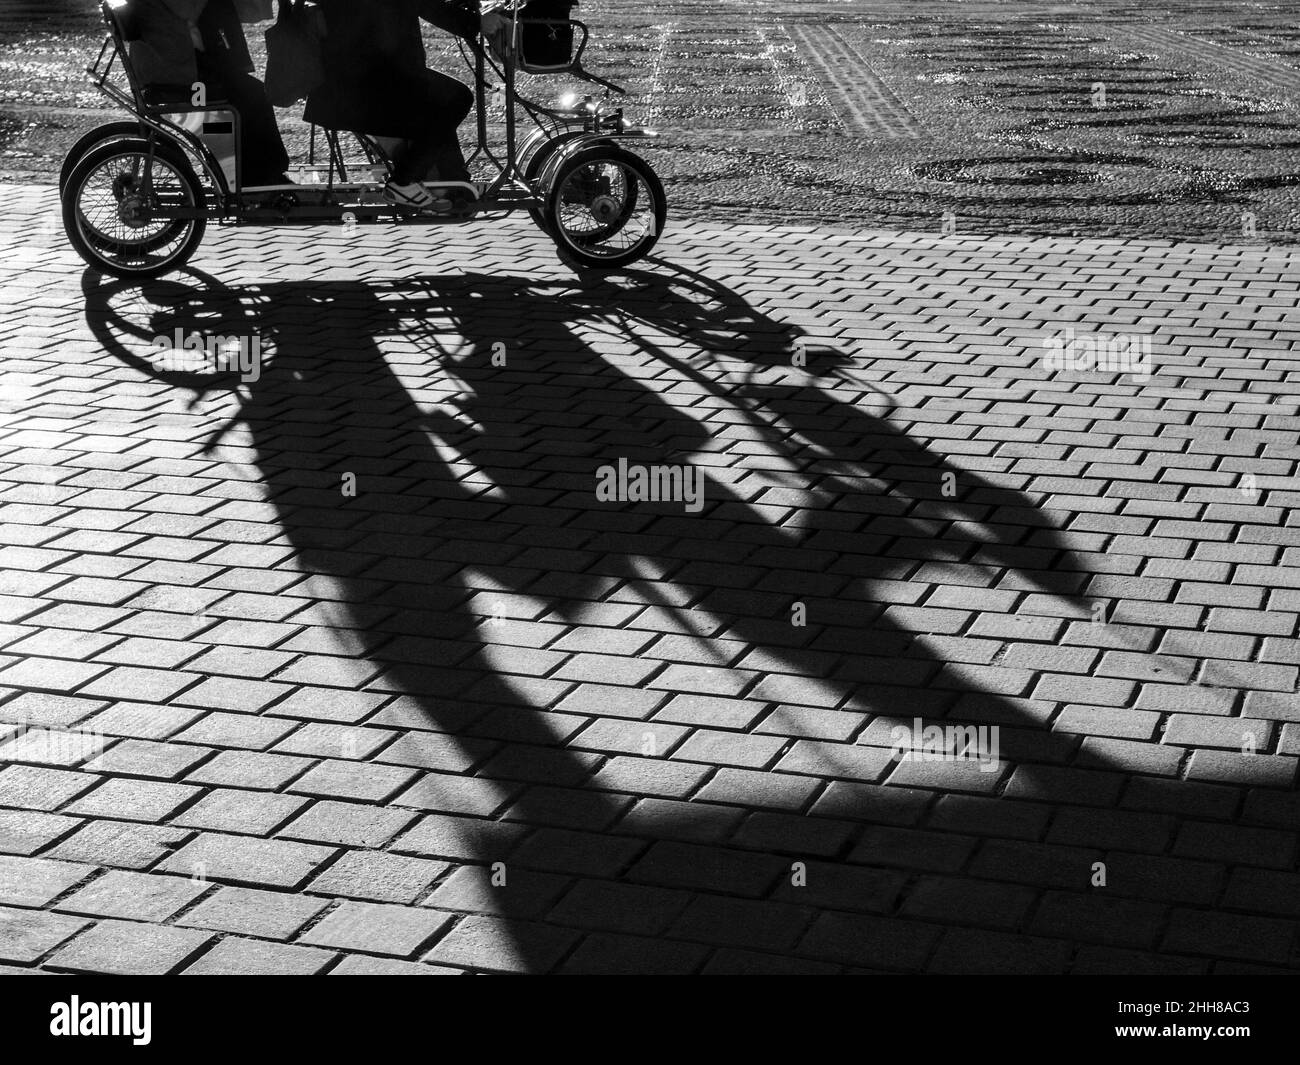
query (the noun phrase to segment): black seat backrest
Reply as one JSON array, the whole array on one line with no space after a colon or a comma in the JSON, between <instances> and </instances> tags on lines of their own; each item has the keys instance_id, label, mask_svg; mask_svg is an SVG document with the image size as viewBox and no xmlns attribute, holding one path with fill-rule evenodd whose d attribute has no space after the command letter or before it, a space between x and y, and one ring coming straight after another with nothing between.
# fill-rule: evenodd
<instances>
[{"instance_id":1,"label":"black seat backrest","mask_svg":"<svg viewBox=\"0 0 1300 1065\"><path fill-rule=\"evenodd\" d=\"M106 21L114 28L124 43L140 39L136 6L133 0L103 0L103 8Z\"/></svg>"},{"instance_id":2,"label":"black seat backrest","mask_svg":"<svg viewBox=\"0 0 1300 1065\"><path fill-rule=\"evenodd\" d=\"M102 0L101 6L104 19L114 43L116 51L137 108L147 109L148 105L131 62L128 42L141 40L135 0Z\"/></svg>"},{"instance_id":3,"label":"black seat backrest","mask_svg":"<svg viewBox=\"0 0 1300 1065\"><path fill-rule=\"evenodd\" d=\"M142 40L137 0L101 0L105 20L116 45L125 74L137 107L146 112L172 114L206 110L212 107L229 107L229 103L214 96L201 108L191 104L192 85L146 85L141 83L131 62L129 42Z\"/></svg>"}]
</instances>

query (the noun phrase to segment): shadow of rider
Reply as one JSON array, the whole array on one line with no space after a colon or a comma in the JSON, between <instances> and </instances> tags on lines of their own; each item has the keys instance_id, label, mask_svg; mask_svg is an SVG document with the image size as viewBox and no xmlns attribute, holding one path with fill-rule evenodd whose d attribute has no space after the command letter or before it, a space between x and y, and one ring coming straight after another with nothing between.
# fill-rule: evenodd
<instances>
[{"instance_id":1,"label":"shadow of rider","mask_svg":"<svg viewBox=\"0 0 1300 1065\"><path fill-rule=\"evenodd\" d=\"M178 328L248 329L249 311L274 350L224 428L203 427L210 456L226 441L245 445L259 480L340 650L375 667L365 691L393 700L363 720L421 737L402 763L426 772L390 802L430 812L438 842L419 826L387 847L466 863L435 889L431 902L470 914L434 945L430 958L525 971L664 971L714 969L817 971L824 962L913 972L926 967L945 920L905 908L918 851L943 796L1034 795L1042 772L1076 761L1079 738L1045 729L1046 717L953 626L983 596L1035 593L1065 600L1060 616L1088 616L1071 598L1087 576L1030 497L953 463L903 432L859 369L705 277L678 270L568 286L484 273L388 282L306 281L227 288L212 280L153 282L143 290L156 309L130 343L110 284L86 275L88 319L104 345L145 374L201 392L236 384L227 378L163 372L138 353L138 340ZM678 501L602 504L594 496L596 469L618 461L702 468L705 508L692 515ZM1001 727L998 769L951 757L937 767L892 759L893 728L923 722ZM980 882L990 906L1024 911L1027 890L1012 876ZM506 886L491 887L492 863L504 863ZM1076 889L1086 891L1089 869L1081 860ZM790 361L801 338L808 366Z\"/></svg>"}]
</instances>

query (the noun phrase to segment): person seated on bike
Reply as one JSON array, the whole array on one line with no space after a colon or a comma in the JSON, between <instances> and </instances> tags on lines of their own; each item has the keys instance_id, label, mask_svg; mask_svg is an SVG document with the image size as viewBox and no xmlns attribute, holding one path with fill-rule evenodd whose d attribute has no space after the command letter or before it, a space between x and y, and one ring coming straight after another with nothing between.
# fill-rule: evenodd
<instances>
[{"instance_id":1,"label":"person seated on bike","mask_svg":"<svg viewBox=\"0 0 1300 1065\"><path fill-rule=\"evenodd\" d=\"M240 115L242 178L244 186L285 184L289 157L262 82L252 75L255 70L240 21L255 21L271 16L270 5L259 0L131 0L129 8L135 38L129 45L131 64L150 102L192 104L196 85L203 82L208 101L227 101Z\"/></svg>"},{"instance_id":2,"label":"person seated on bike","mask_svg":"<svg viewBox=\"0 0 1300 1065\"><path fill-rule=\"evenodd\" d=\"M325 81L308 96L304 120L321 126L400 140L384 195L402 208L446 210L451 205L446 198L435 199L422 183L426 181L470 181L456 129L474 107L474 92L460 81L427 68L420 19L462 38L472 40L481 28L476 5L440 0L318 0L327 30L323 43Z\"/></svg>"}]
</instances>

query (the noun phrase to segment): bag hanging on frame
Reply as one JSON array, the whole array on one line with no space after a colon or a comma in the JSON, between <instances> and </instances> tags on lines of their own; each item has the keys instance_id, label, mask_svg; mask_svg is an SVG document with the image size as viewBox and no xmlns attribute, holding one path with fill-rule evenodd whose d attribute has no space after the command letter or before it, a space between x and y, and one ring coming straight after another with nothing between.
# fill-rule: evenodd
<instances>
[{"instance_id":1,"label":"bag hanging on frame","mask_svg":"<svg viewBox=\"0 0 1300 1065\"><path fill-rule=\"evenodd\" d=\"M266 31L267 66L265 87L270 102L277 107L289 106L304 98L326 80L321 42L322 30L317 11L306 6L305 0L279 0L279 13L275 24Z\"/></svg>"}]
</instances>

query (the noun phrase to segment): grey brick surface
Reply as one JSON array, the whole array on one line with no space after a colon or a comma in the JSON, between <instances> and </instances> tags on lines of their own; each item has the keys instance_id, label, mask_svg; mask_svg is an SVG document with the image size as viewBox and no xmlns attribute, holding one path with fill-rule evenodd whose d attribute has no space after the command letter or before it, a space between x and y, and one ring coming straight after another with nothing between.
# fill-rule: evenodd
<instances>
[{"instance_id":1,"label":"grey brick surface","mask_svg":"<svg viewBox=\"0 0 1300 1065\"><path fill-rule=\"evenodd\" d=\"M551 969L570 948L577 938L574 933L563 928L538 923L518 922L507 926L500 918L470 915L463 918L425 956L428 961L446 965L501 972L525 972L540 968Z\"/></svg>"},{"instance_id":2,"label":"grey brick surface","mask_svg":"<svg viewBox=\"0 0 1300 1065\"><path fill-rule=\"evenodd\" d=\"M28 964L36 961L73 936L90 925L90 921L48 911L22 908L0 907L0 961Z\"/></svg>"},{"instance_id":3,"label":"grey brick surface","mask_svg":"<svg viewBox=\"0 0 1300 1065\"><path fill-rule=\"evenodd\" d=\"M158 866L158 870L249 885L291 888L302 884L316 868L334 853L331 848L280 840L269 840L213 833L202 833Z\"/></svg>"},{"instance_id":4,"label":"grey brick surface","mask_svg":"<svg viewBox=\"0 0 1300 1065\"><path fill-rule=\"evenodd\" d=\"M211 939L209 935L199 931L146 923L106 920L93 926L50 957L47 963L56 970L132 975L163 975L177 971Z\"/></svg>"},{"instance_id":5,"label":"grey brick surface","mask_svg":"<svg viewBox=\"0 0 1300 1065\"><path fill-rule=\"evenodd\" d=\"M410 904L423 895L433 882L448 869L447 863L376 852L349 851L311 883L310 890L314 893L344 896L378 901Z\"/></svg>"},{"instance_id":6,"label":"grey brick surface","mask_svg":"<svg viewBox=\"0 0 1300 1065\"><path fill-rule=\"evenodd\" d=\"M65 912L136 921L164 922L208 891L208 885L179 877L167 877L124 871L109 871L58 904L58 908Z\"/></svg>"},{"instance_id":7,"label":"grey brick surface","mask_svg":"<svg viewBox=\"0 0 1300 1065\"><path fill-rule=\"evenodd\" d=\"M91 870L84 866L41 858L14 856L0 856L0 904L35 907L46 905L88 876Z\"/></svg>"},{"instance_id":8,"label":"grey brick surface","mask_svg":"<svg viewBox=\"0 0 1300 1065\"><path fill-rule=\"evenodd\" d=\"M279 944L241 938L231 937L223 940L182 970L185 975L249 975L304 976L318 974L338 956L332 952L303 946Z\"/></svg>"},{"instance_id":9,"label":"grey brick surface","mask_svg":"<svg viewBox=\"0 0 1300 1065\"><path fill-rule=\"evenodd\" d=\"M302 943L409 958L424 943L452 922L453 916L436 911L400 906L358 902L345 902L312 927L302 938Z\"/></svg>"},{"instance_id":10,"label":"grey brick surface","mask_svg":"<svg viewBox=\"0 0 1300 1065\"><path fill-rule=\"evenodd\" d=\"M177 919L180 924L274 940L288 940L329 905L329 900L302 895L237 887L218 887L215 891Z\"/></svg>"},{"instance_id":11,"label":"grey brick surface","mask_svg":"<svg viewBox=\"0 0 1300 1065\"><path fill-rule=\"evenodd\" d=\"M29 971L201 973L723 972L1222 973L1254 966L1295 973L1300 674L1295 397L1289 373L1297 266L1284 248L873 232L679 222L634 286L577 287L522 220L422 247L419 273L395 269L390 237L323 233L306 268L301 233L213 230L197 259L276 341L276 354L244 396L218 387L181 416L175 387L113 353L118 322L67 250L40 233L53 190L3 186L7 361L0 383L35 390L32 409L5 410L0 430L0 962ZM1162 340L1153 381L1045 369L1040 343L1064 318L1100 329L1131 322ZM597 502L593 471L619 458L656 463L672 453L705 474L706 508ZM999 767L892 756L892 729L921 725L998 727ZM510 341L508 369L476 361L470 349L499 335ZM818 339L816 374L790 362L795 340ZM81 729L103 745L83 755L55 741ZM337 491L344 470L360 476L356 500ZM1258 500L1238 488L1247 471L1259 478Z\"/></svg>"}]
</instances>

